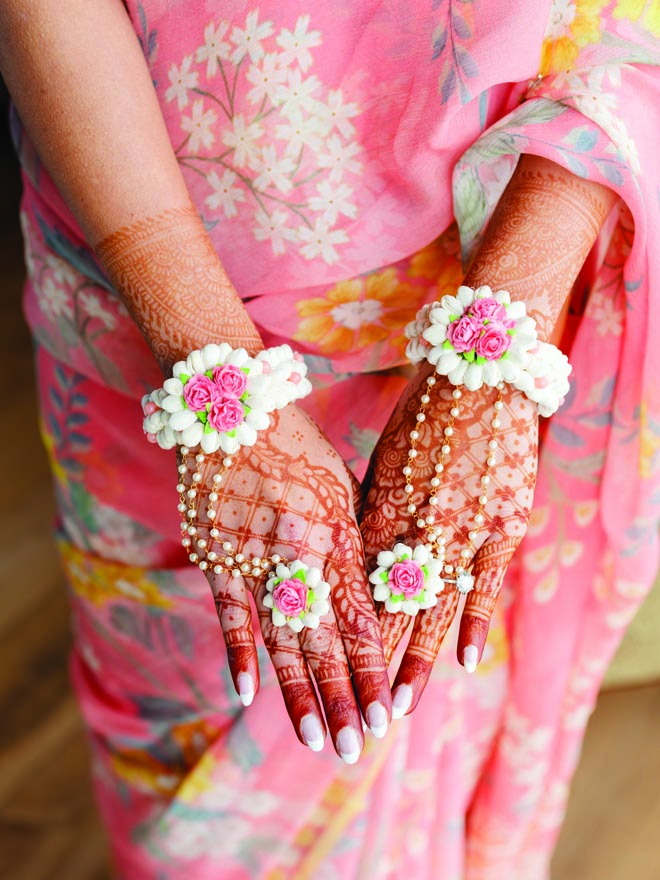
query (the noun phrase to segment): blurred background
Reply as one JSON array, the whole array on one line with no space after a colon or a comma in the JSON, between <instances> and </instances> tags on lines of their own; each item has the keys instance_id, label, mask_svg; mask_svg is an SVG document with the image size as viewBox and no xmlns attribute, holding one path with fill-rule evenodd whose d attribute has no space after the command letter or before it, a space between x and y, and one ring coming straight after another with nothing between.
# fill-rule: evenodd
<instances>
[{"instance_id":1,"label":"blurred background","mask_svg":"<svg viewBox=\"0 0 660 880\"><path fill-rule=\"evenodd\" d=\"M0 874L1 880L109 880L105 841L92 799L84 733L68 681L67 656L70 639L66 589L50 536L54 509L46 460L38 432L30 337L22 317L20 300L23 277L22 243L18 221L20 178L7 127L7 96L0 81L0 341L2 420L2 489L4 501L0 514ZM589 725L580 766L573 786L568 814L553 863L552 880L660 880L660 586L653 591L630 630L610 670Z\"/></svg>"}]
</instances>

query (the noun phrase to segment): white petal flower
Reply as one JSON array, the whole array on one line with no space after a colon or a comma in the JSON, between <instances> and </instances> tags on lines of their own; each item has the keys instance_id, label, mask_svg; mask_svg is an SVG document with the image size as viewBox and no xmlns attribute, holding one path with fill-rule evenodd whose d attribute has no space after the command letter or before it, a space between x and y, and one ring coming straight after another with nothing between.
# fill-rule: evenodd
<instances>
[{"instance_id":1,"label":"white petal flower","mask_svg":"<svg viewBox=\"0 0 660 880\"><path fill-rule=\"evenodd\" d=\"M213 170L206 178L214 191L204 199L204 203L214 210L223 209L227 218L236 216L236 202L245 202L245 194L241 188L234 185L238 179L235 173L227 168L223 171L222 177L218 177L217 173Z\"/></svg>"},{"instance_id":2,"label":"white petal flower","mask_svg":"<svg viewBox=\"0 0 660 880\"><path fill-rule=\"evenodd\" d=\"M250 156L255 150L257 141L264 133L262 126L257 122L246 123L243 114L238 114L231 119L232 128L223 132L222 139L223 143L234 150L234 163L241 167L246 165Z\"/></svg>"},{"instance_id":3,"label":"white petal flower","mask_svg":"<svg viewBox=\"0 0 660 880\"><path fill-rule=\"evenodd\" d=\"M353 124L348 120L360 114L360 110L357 104L354 103L344 104L342 90L331 90L325 103L319 102L316 109L318 116L326 122L329 129L336 128L344 138L348 139L354 134L355 130Z\"/></svg>"},{"instance_id":4,"label":"white petal flower","mask_svg":"<svg viewBox=\"0 0 660 880\"><path fill-rule=\"evenodd\" d=\"M264 56L260 65L251 65L246 76L247 81L253 85L247 95L248 99L252 104L257 104L267 99L276 104L277 89L286 80L286 70L281 64L280 56L274 53L269 53Z\"/></svg>"},{"instance_id":5,"label":"white petal flower","mask_svg":"<svg viewBox=\"0 0 660 880\"><path fill-rule=\"evenodd\" d=\"M257 64L265 54L261 42L273 33L273 24L270 20L259 23L259 10L254 10L247 15L245 28L234 27L230 38L235 47L231 57L234 64L241 62L245 56L249 55L251 61Z\"/></svg>"},{"instance_id":6,"label":"white petal flower","mask_svg":"<svg viewBox=\"0 0 660 880\"><path fill-rule=\"evenodd\" d=\"M169 420L169 424L173 431L182 432L198 422L195 412L185 409L180 410L180 411L172 413Z\"/></svg>"},{"instance_id":7,"label":"white petal flower","mask_svg":"<svg viewBox=\"0 0 660 880\"><path fill-rule=\"evenodd\" d=\"M195 421L194 423L181 432L181 438L183 443L187 446L191 447L195 446L200 442L203 432L203 424L199 421Z\"/></svg>"},{"instance_id":8,"label":"white petal flower","mask_svg":"<svg viewBox=\"0 0 660 880\"><path fill-rule=\"evenodd\" d=\"M252 229L255 237L258 241L270 241L273 253L278 256L286 252L286 241L295 241L297 236L295 230L288 227L288 216L286 212L280 209L275 209L268 215L263 210L259 210L254 214L258 225Z\"/></svg>"},{"instance_id":9,"label":"white petal flower","mask_svg":"<svg viewBox=\"0 0 660 880\"><path fill-rule=\"evenodd\" d=\"M204 37L205 43L197 49L196 60L199 63L207 62L206 77L210 78L216 75L219 66L218 61L229 60L230 44L222 40L225 35L229 26L227 22L221 22L216 29L211 21L204 30Z\"/></svg>"},{"instance_id":10,"label":"white petal flower","mask_svg":"<svg viewBox=\"0 0 660 880\"><path fill-rule=\"evenodd\" d=\"M286 77L286 82L279 85L275 92L275 103L281 105L280 110L284 115L297 114L302 110L310 113L314 112L316 104L315 96L321 85L317 77L312 75L304 79L300 70L296 68L287 70Z\"/></svg>"},{"instance_id":11,"label":"white petal flower","mask_svg":"<svg viewBox=\"0 0 660 880\"><path fill-rule=\"evenodd\" d=\"M378 565L381 567L386 568L390 567L396 560L395 554L391 551L382 551L378 554L377 559Z\"/></svg>"},{"instance_id":12,"label":"white petal flower","mask_svg":"<svg viewBox=\"0 0 660 880\"><path fill-rule=\"evenodd\" d=\"M203 433L200 443L202 450L209 455L215 452L220 448L220 436L216 431L208 433Z\"/></svg>"},{"instance_id":13,"label":"white petal flower","mask_svg":"<svg viewBox=\"0 0 660 880\"><path fill-rule=\"evenodd\" d=\"M352 219L356 217L357 211L356 206L348 200L354 191L346 184L333 185L329 180L323 180L317 186L317 195L309 196L308 203L312 210L322 212L323 220L330 225L334 225L341 214Z\"/></svg>"},{"instance_id":14,"label":"white petal flower","mask_svg":"<svg viewBox=\"0 0 660 880\"><path fill-rule=\"evenodd\" d=\"M483 385L483 367L479 364L473 363L469 363L464 379L464 383L470 391L476 391Z\"/></svg>"},{"instance_id":15,"label":"white petal flower","mask_svg":"<svg viewBox=\"0 0 660 880\"><path fill-rule=\"evenodd\" d=\"M295 112L289 111L283 124L278 124L275 129L275 137L286 142L286 151L291 155L297 157L304 148L308 147L315 153L319 152L323 144L323 139L329 134L326 124L314 115L305 114L299 111Z\"/></svg>"},{"instance_id":16,"label":"white petal flower","mask_svg":"<svg viewBox=\"0 0 660 880\"><path fill-rule=\"evenodd\" d=\"M261 191L273 186L284 193L291 191L292 185L291 177L296 167L293 160L289 155L277 156L275 145L270 145L262 148L260 152L255 153L250 156L250 167L257 175L254 181L255 187Z\"/></svg>"},{"instance_id":17,"label":"white petal flower","mask_svg":"<svg viewBox=\"0 0 660 880\"><path fill-rule=\"evenodd\" d=\"M297 230L298 238L303 244L301 252L306 259L311 260L319 257L329 264L336 263L339 257L334 245L346 243L348 239L346 232L341 229L331 229L323 219L319 217L312 228L301 226Z\"/></svg>"},{"instance_id":18,"label":"white petal flower","mask_svg":"<svg viewBox=\"0 0 660 880\"><path fill-rule=\"evenodd\" d=\"M197 71L190 71L193 61L193 56L188 54L183 60L180 66L173 64L168 72L168 77L171 84L165 94L166 101L170 102L176 99L179 110L187 106L189 100L188 91L198 87L198 81L199 75Z\"/></svg>"},{"instance_id":19,"label":"white petal flower","mask_svg":"<svg viewBox=\"0 0 660 880\"><path fill-rule=\"evenodd\" d=\"M458 298L450 295L444 295L441 300L441 307L453 315L459 316L463 315L464 311L463 305ZM437 320L436 316L433 317Z\"/></svg>"},{"instance_id":20,"label":"white petal flower","mask_svg":"<svg viewBox=\"0 0 660 880\"><path fill-rule=\"evenodd\" d=\"M162 409L169 413L176 413L184 409L182 400L180 395L167 395L160 404Z\"/></svg>"},{"instance_id":21,"label":"white petal flower","mask_svg":"<svg viewBox=\"0 0 660 880\"><path fill-rule=\"evenodd\" d=\"M202 98L193 103L190 116L183 116L181 120L181 128L189 134L188 147L194 153L198 153L200 146L206 149L210 149L215 141L215 133L213 128L217 120L217 113L212 109L204 110L204 102Z\"/></svg>"},{"instance_id":22,"label":"white petal flower","mask_svg":"<svg viewBox=\"0 0 660 880\"><path fill-rule=\"evenodd\" d=\"M309 50L321 44L321 35L319 31L308 31L310 16L306 14L298 17L293 31L283 28L277 38L277 43L284 50L281 54L282 62L287 65L296 62L304 73L311 66L313 59Z\"/></svg>"},{"instance_id":23,"label":"white petal flower","mask_svg":"<svg viewBox=\"0 0 660 880\"><path fill-rule=\"evenodd\" d=\"M362 165L356 158L363 150L357 142L343 143L337 135L333 134L327 140L325 144L326 151L318 156L318 167L330 169L330 179L336 182L340 181L346 173L361 174L363 169Z\"/></svg>"},{"instance_id":24,"label":"white petal flower","mask_svg":"<svg viewBox=\"0 0 660 880\"><path fill-rule=\"evenodd\" d=\"M180 397L183 393L183 383L177 378L173 377L168 379L164 381L163 387L168 394L169 395Z\"/></svg>"}]
</instances>

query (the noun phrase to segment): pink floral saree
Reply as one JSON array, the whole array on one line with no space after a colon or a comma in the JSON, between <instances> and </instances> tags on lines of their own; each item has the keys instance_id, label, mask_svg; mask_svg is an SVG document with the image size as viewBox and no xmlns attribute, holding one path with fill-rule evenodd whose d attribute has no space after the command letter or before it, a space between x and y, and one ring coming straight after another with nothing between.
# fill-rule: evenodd
<instances>
[{"instance_id":1,"label":"pink floral saree","mask_svg":"<svg viewBox=\"0 0 660 880\"><path fill-rule=\"evenodd\" d=\"M511 565L482 666L469 678L453 657L454 634L450 633L419 708L380 741L370 740L358 765L347 767L329 749L316 755L297 744L266 657L262 667L262 690L247 711L233 693L210 591L202 575L187 565L179 546L172 456L143 442L139 397L160 381L156 365L15 120L25 182L23 216L28 272L25 309L37 344L43 435L50 455L58 500L58 539L68 579L75 632L73 679L89 730L98 800L109 833L117 876L131 880L314 878L318 880L496 880L545 878L587 719L608 660L656 573L660 485L660 388L658 244L660 176L657 160L660 24L657 3L640 0L559 0L538 2L319 0L316 4L130 0L126 4L150 68L176 154L220 257L268 344L286 339L305 354L316 388L306 404L359 477L402 387L403 328L422 304L455 287L522 152L538 154L614 189L620 199L579 279L585 307L565 344L575 370L570 399L552 420L544 443L530 531Z\"/></svg>"}]
</instances>

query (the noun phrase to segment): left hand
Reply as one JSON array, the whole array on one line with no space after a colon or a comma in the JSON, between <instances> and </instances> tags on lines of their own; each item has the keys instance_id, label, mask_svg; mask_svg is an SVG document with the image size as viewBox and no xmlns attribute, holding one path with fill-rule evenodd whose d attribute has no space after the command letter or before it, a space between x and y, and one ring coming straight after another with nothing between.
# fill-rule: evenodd
<instances>
[{"instance_id":1,"label":"left hand","mask_svg":"<svg viewBox=\"0 0 660 880\"><path fill-rule=\"evenodd\" d=\"M450 441L451 450L437 491L436 522L445 532L448 564L471 566L476 585L467 597L461 620L457 659L473 672L484 650L489 623L508 565L527 528L537 474L538 442L538 409L524 394L505 384L502 396L495 465L491 468L482 528L475 527L490 438L498 391L485 386L473 393L461 386L460 410ZM452 394L454 388L445 377L437 376L426 411L426 420L420 425L416 421L421 396L427 392L426 379L434 370L425 363L403 394L376 447L365 482L368 493L361 524L369 573L375 569L378 552L391 549L396 540L414 544L427 542L424 530L418 528L415 520L433 510L427 504L432 477L454 401ZM443 639L455 615L460 597L454 585L446 583L435 607L420 611L414 619L411 636L393 685L394 718L414 709L426 685ZM402 612L389 613L383 604L377 602L384 646L388 662L408 627L410 617ZM411 497L419 511L414 517L406 510L411 499L404 493L405 479L401 471L406 465L412 429L419 429L418 451L412 477L415 490ZM460 559L461 549L468 547L468 532L477 528L473 559Z\"/></svg>"}]
</instances>

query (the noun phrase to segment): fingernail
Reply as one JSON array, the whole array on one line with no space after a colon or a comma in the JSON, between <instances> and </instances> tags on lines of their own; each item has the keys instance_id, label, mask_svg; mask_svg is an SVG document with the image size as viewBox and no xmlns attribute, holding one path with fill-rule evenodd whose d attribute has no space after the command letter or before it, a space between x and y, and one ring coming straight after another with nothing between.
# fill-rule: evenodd
<instances>
[{"instance_id":1,"label":"fingernail","mask_svg":"<svg viewBox=\"0 0 660 880\"><path fill-rule=\"evenodd\" d=\"M367 708L366 712L369 728L375 737L382 738L386 735L388 720L387 712L384 706L378 701L373 701Z\"/></svg>"},{"instance_id":2,"label":"fingernail","mask_svg":"<svg viewBox=\"0 0 660 880\"><path fill-rule=\"evenodd\" d=\"M392 717L395 719L399 719L405 715L411 704L413 693L411 687L407 685L398 686L393 695L393 702Z\"/></svg>"},{"instance_id":3,"label":"fingernail","mask_svg":"<svg viewBox=\"0 0 660 880\"><path fill-rule=\"evenodd\" d=\"M313 714L308 714L302 718L300 726L301 735L306 744L312 751L317 752L322 750L324 745L324 736L322 727L317 717Z\"/></svg>"},{"instance_id":4,"label":"fingernail","mask_svg":"<svg viewBox=\"0 0 660 880\"><path fill-rule=\"evenodd\" d=\"M254 696L254 682L252 676L248 673L243 672L238 675L238 680L237 678L239 696L243 705L247 707L252 703Z\"/></svg>"},{"instance_id":5,"label":"fingernail","mask_svg":"<svg viewBox=\"0 0 660 880\"><path fill-rule=\"evenodd\" d=\"M351 727L345 727L338 732L336 743L338 751L342 759L348 764L353 764L358 760L360 753L360 741L357 733L355 729Z\"/></svg>"},{"instance_id":6,"label":"fingernail","mask_svg":"<svg viewBox=\"0 0 660 880\"><path fill-rule=\"evenodd\" d=\"M476 670L478 662L479 654L477 646L473 645L469 645L464 649L463 656L463 664L467 673L472 673Z\"/></svg>"}]
</instances>

